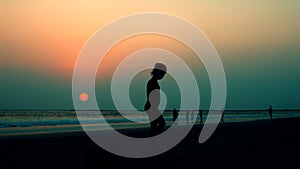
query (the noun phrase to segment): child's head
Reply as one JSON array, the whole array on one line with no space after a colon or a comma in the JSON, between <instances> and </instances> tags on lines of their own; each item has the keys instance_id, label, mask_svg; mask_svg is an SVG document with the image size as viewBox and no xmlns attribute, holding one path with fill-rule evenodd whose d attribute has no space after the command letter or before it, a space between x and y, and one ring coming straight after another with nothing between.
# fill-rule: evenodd
<instances>
[{"instance_id":1,"label":"child's head","mask_svg":"<svg viewBox=\"0 0 300 169\"><path fill-rule=\"evenodd\" d=\"M154 68L151 73L153 77L159 80L163 78L167 71L167 69L166 65L165 65L161 63L156 63L154 67Z\"/></svg>"}]
</instances>

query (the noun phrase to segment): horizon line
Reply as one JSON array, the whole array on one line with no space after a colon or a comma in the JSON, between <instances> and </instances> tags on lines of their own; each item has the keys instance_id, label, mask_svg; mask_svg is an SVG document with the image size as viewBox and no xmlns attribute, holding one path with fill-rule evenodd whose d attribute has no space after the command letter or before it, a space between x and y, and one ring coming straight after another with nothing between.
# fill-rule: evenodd
<instances>
[{"instance_id":1,"label":"horizon line","mask_svg":"<svg viewBox=\"0 0 300 169\"><path fill-rule=\"evenodd\" d=\"M0 111L98 111L100 110L90 109L77 110L73 109L25 109L19 108L21 109L0 109ZM267 109L224 109L224 111L262 111L269 110L269 108L265 108ZM280 109L271 109L274 111L282 111L286 110L293 111L300 111L300 108L291 108L293 109L287 108L282 108ZM203 110L201 111L218 110L216 109L195 109L193 110L177 109L175 110L186 111L198 111ZM107 109L102 109L99 111L145 111L143 110L125 110ZM172 111L175 109L166 109L164 110L159 110L162 111Z\"/></svg>"}]
</instances>

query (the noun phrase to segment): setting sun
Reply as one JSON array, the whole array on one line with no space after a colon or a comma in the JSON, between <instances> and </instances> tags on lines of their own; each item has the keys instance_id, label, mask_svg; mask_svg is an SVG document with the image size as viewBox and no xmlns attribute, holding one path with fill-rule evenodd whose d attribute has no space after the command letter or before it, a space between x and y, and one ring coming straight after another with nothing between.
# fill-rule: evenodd
<instances>
[{"instance_id":1,"label":"setting sun","mask_svg":"<svg viewBox=\"0 0 300 169\"><path fill-rule=\"evenodd\" d=\"M80 99L82 102L86 102L87 101L89 97L87 93L81 93L80 95Z\"/></svg>"}]
</instances>

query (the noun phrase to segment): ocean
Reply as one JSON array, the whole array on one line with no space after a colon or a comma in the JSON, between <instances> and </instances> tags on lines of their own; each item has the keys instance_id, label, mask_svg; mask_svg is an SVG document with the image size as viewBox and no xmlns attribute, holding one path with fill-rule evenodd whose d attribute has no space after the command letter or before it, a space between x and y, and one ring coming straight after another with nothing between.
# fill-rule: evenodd
<instances>
[{"instance_id":1,"label":"ocean","mask_svg":"<svg viewBox=\"0 0 300 169\"><path fill-rule=\"evenodd\" d=\"M46 133L72 131L82 131L80 124L75 111L67 110L27 110L2 110L0 113L0 136L24 134ZM149 127L148 121L146 116L140 112L132 111L121 111L131 119L127 119L121 115L118 111L110 110L101 111L105 119L93 116L93 111L81 111L85 114L81 121L86 124L101 126L101 130L109 129L109 126L103 121L105 120L114 128L118 129L123 128L132 128ZM223 119L225 123L230 122L239 122L257 120L270 119L269 110L225 110ZM179 113L177 125L190 125L194 119L196 124L201 123L201 120L199 115L199 111L181 111ZM285 118L300 117L300 110L273 110L273 118ZM173 114L171 110L163 111L163 115L168 126L173 124ZM204 111L203 110L202 123L206 121L208 110ZM137 123L133 121L139 121Z\"/></svg>"}]
</instances>

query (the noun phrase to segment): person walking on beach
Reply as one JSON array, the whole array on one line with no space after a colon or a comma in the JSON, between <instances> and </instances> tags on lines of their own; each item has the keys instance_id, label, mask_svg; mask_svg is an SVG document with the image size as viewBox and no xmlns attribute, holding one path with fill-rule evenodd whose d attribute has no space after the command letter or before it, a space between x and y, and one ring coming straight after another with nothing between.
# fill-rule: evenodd
<instances>
[{"instance_id":1,"label":"person walking on beach","mask_svg":"<svg viewBox=\"0 0 300 169\"><path fill-rule=\"evenodd\" d=\"M164 64L160 63L156 63L151 73L152 77L148 82L147 85L147 101L144 107L145 112L146 111L149 118L150 124L150 136L153 136L159 134L164 128L166 124L164 119L161 113L158 109L158 107L160 103L160 87L158 81L162 79L165 75L167 71L167 67Z\"/></svg>"},{"instance_id":2,"label":"person walking on beach","mask_svg":"<svg viewBox=\"0 0 300 169\"><path fill-rule=\"evenodd\" d=\"M176 109L174 109L173 112L173 121L176 125L177 123L174 122L176 121L178 117L178 113Z\"/></svg>"},{"instance_id":3,"label":"person walking on beach","mask_svg":"<svg viewBox=\"0 0 300 169\"><path fill-rule=\"evenodd\" d=\"M191 119L193 125L194 121L195 111L192 111L191 114Z\"/></svg>"},{"instance_id":4,"label":"person walking on beach","mask_svg":"<svg viewBox=\"0 0 300 169\"><path fill-rule=\"evenodd\" d=\"M187 111L185 111L186 119L186 123L188 126L189 122L189 112Z\"/></svg>"},{"instance_id":5,"label":"person walking on beach","mask_svg":"<svg viewBox=\"0 0 300 169\"><path fill-rule=\"evenodd\" d=\"M269 109L269 114L271 120L272 118L273 110L271 105L270 104L268 111Z\"/></svg>"},{"instance_id":6,"label":"person walking on beach","mask_svg":"<svg viewBox=\"0 0 300 169\"><path fill-rule=\"evenodd\" d=\"M203 110L200 110L200 123L203 123Z\"/></svg>"},{"instance_id":7,"label":"person walking on beach","mask_svg":"<svg viewBox=\"0 0 300 169\"><path fill-rule=\"evenodd\" d=\"M224 116L225 112L224 114L224 108L222 108L220 112L221 114L221 120L223 124L224 122Z\"/></svg>"}]
</instances>

